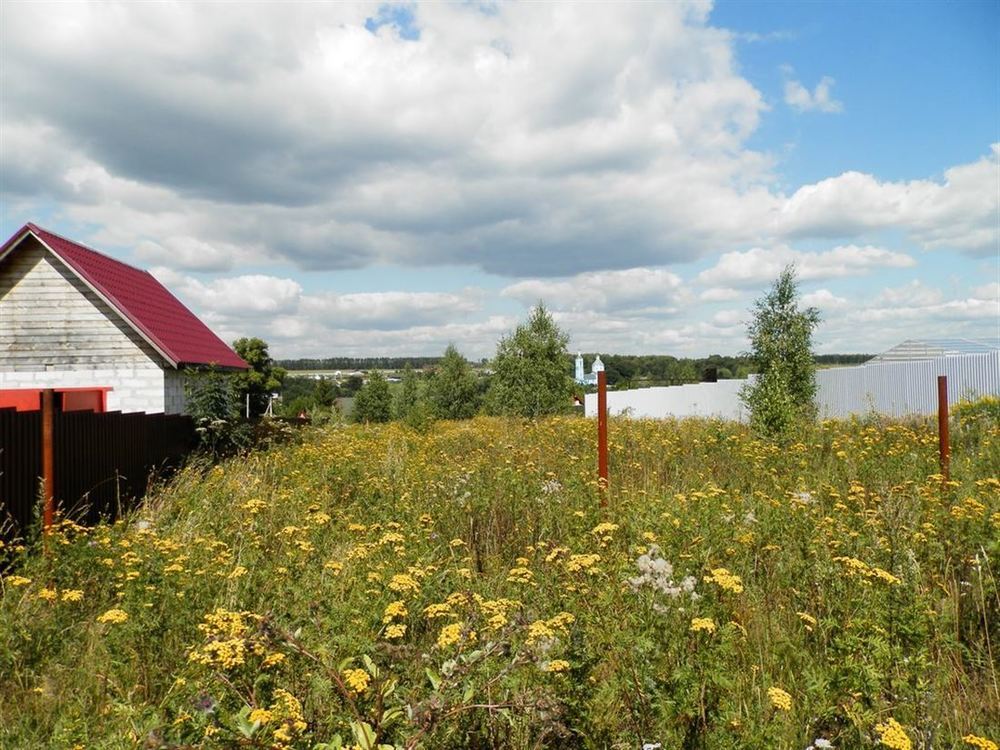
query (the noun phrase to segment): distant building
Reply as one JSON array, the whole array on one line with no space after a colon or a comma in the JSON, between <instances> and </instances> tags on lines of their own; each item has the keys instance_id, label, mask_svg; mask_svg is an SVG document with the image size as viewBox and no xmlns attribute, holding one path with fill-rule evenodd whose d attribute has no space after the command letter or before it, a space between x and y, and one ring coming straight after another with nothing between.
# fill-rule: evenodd
<instances>
[{"instance_id":1,"label":"distant building","mask_svg":"<svg viewBox=\"0 0 1000 750\"><path fill-rule=\"evenodd\" d=\"M1000 342L959 338L950 339L928 339L924 340L908 339L869 360L867 364L926 360L942 357L951 357L975 354L988 354L1000 350Z\"/></svg>"},{"instance_id":2,"label":"distant building","mask_svg":"<svg viewBox=\"0 0 1000 750\"><path fill-rule=\"evenodd\" d=\"M592 364L590 373L585 375L584 368L584 361L582 353L578 353L575 362L575 373L574 378L575 382L581 385L596 385L597 381L598 373L604 371L604 365L598 354Z\"/></svg>"}]
</instances>

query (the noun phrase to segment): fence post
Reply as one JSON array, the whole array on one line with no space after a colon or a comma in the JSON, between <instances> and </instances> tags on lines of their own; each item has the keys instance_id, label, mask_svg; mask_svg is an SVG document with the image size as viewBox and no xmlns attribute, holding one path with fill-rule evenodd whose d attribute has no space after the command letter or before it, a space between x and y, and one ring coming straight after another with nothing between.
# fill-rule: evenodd
<instances>
[{"instance_id":1,"label":"fence post","mask_svg":"<svg viewBox=\"0 0 1000 750\"><path fill-rule=\"evenodd\" d=\"M607 392L606 375L603 370L597 373L598 399L598 472L601 497L600 502L601 507L606 507L607 503L606 491L608 484L608 453L607 430Z\"/></svg>"},{"instance_id":2,"label":"fence post","mask_svg":"<svg viewBox=\"0 0 1000 750\"><path fill-rule=\"evenodd\" d=\"M950 480L950 448L948 402L947 381L947 376L941 375L937 377L938 395L938 423L940 472L946 482Z\"/></svg>"},{"instance_id":3,"label":"fence post","mask_svg":"<svg viewBox=\"0 0 1000 750\"><path fill-rule=\"evenodd\" d=\"M54 392L50 387L42 391L42 446L43 504L43 534L48 535L52 526L54 514Z\"/></svg>"}]
</instances>

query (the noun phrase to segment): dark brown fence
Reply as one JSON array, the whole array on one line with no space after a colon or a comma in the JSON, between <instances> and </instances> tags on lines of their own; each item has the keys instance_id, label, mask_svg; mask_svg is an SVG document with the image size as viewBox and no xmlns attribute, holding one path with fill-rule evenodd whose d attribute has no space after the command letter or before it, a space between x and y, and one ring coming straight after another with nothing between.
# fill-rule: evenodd
<instances>
[{"instance_id":1,"label":"dark brown fence","mask_svg":"<svg viewBox=\"0 0 1000 750\"><path fill-rule=\"evenodd\" d=\"M53 416L54 496L60 511L81 523L93 523L102 518L115 517L121 511L132 507L146 492L152 472L162 472L178 465L194 446L195 434L192 418L180 415L73 412L56 412ZM9 537L19 534L39 515L40 479L42 472L42 411L20 412L4 408L0 413L0 523L5 527L0 536Z\"/></svg>"}]
</instances>

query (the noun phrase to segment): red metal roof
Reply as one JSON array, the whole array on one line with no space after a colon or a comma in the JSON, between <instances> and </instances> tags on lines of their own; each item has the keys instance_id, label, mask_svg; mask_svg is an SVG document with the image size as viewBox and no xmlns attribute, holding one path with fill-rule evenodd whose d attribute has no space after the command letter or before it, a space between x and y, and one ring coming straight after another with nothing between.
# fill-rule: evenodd
<instances>
[{"instance_id":1,"label":"red metal roof","mask_svg":"<svg viewBox=\"0 0 1000 750\"><path fill-rule=\"evenodd\" d=\"M30 232L50 249L103 297L142 335L175 365L201 365L214 364L221 367L247 369L247 363L149 273L112 258L28 222L0 248L0 260Z\"/></svg>"}]
</instances>

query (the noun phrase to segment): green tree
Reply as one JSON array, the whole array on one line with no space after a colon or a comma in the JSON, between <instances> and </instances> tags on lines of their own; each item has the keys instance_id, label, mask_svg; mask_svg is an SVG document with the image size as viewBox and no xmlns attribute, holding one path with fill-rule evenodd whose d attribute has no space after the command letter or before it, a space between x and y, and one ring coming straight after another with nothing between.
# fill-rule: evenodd
<instances>
[{"instance_id":1,"label":"green tree","mask_svg":"<svg viewBox=\"0 0 1000 750\"><path fill-rule=\"evenodd\" d=\"M491 414L530 417L535 417L562 412L569 409L572 387L572 381L567 364L568 335L561 331L540 301L531 311L527 321L499 341L493 364L494 372L487 395L487 409Z\"/></svg>"},{"instance_id":2,"label":"green tree","mask_svg":"<svg viewBox=\"0 0 1000 750\"><path fill-rule=\"evenodd\" d=\"M249 366L249 370L237 372L233 377L233 387L240 399L245 413L248 394L249 396L249 416L256 419L265 412L271 393L280 389L287 370L276 365L268 353L268 344L260 338L244 338L236 339L232 347Z\"/></svg>"},{"instance_id":3,"label":"green tree","mask_svg":"<svg viewBox=\"0 0 1000 750\"><path fill-rule=\"evenodd\" d=\"M750 356L757 372L757 379L743 388L740 396L750 411L752 427L766 436L780 436L799 420L815 417L814 397L816 392L815 373L816 367L812 352L812 334L821 319L816 308L800 309L795 267L790 265L784 269L767 294L755 302L752 319L746 329L751 343Z\"/></svg>"},{"instance_id":4,"label":"green tree","mask_svg":"<svg viewBox=\"0 0 1000 750\"><path fill-rule=\"evenodd\" d=\"M335 385L325 377L322 377L316 382L313 396L317 405L324 407L331 407L334 403L337 393Z\"/></svg>"},{"instance_id":5,"label":"green tree","mask_svg":"<svg viewBox=\"0 0 1000 750\"><path fill-rule=\"evenodd\" d=\"M380 371L375 370L370 373L368 383L362 386L355 396L353 415L354 421L361 423L370 422L388 422L391 418L392 397L387 380Z\"/></svg>"},{"instance_id":6,"label":"green tree","mask_svg":"<svg viewBox=\"0 0 1000 750\"><path fill-rule=\"evenodd\" d=\"M477 378L470 364L458 351L455 346L450 344L447 348L428 386L428 396L434 415L440 419L466 419L471 417L478 411L480 398Z\"/></svg>"},{"instance_id":7,"label":"green tree","mask_svg":"<svg viewBox=\"0 0 1000 750\"><path fill-rule=\"evenodd\" d=\"M251 440L250 425L240 420L240 404L233 386L233 376L214 367L187 370L184 382L186 402L185 410L194 419L200 447L217 457L248 447Z\"/></svg>"},{"instance_id":8,"label":"green tree","mask_svg":"<svg viewBox=\"0 0 1000 750\"><path fill-rule=\"evenodd\" d=\"M400 386L393 402L393 411L395 419L406 420L417 405L419 398L419 382L416 374L410 362L407 362L404 368Z\"/></svg>"},{"instance_id":9,"label":"green tree","mask_svg":"<svg viewBox=\"0 0 1000 750\"><path fill-rule=\"evenodd\" d=\"M344 382L340 389L345 396L354 396L361 388L363 384L363 378L359 375L350 375Z\"/></svg>"}]
</instances>

